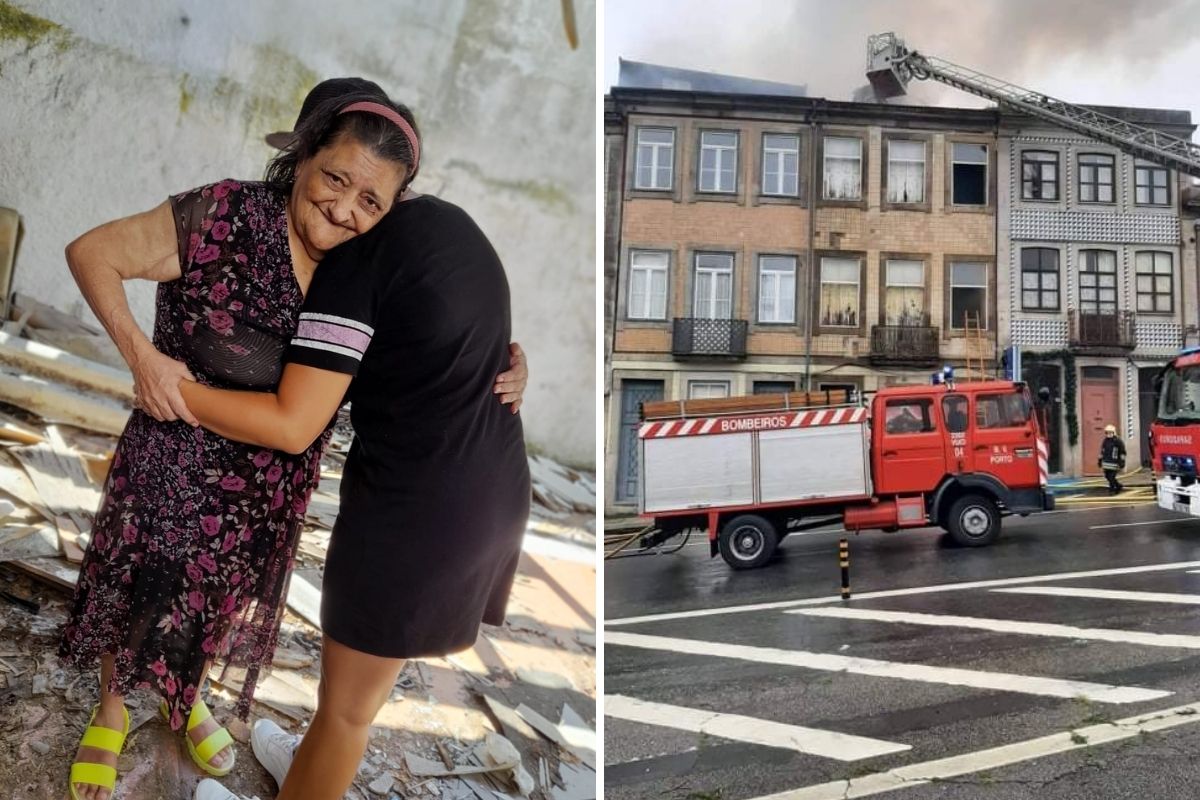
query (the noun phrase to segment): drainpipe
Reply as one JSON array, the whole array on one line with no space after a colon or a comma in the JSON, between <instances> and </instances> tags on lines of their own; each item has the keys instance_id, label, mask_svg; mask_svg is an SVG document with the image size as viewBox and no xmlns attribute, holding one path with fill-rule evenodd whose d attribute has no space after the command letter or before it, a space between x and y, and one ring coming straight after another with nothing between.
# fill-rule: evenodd
<instances>
[{"instance_id":1,"label":"drainpipe","mask_svg":"<svg viewBox=\"0 0 1200 800\"><path fill-rule=\"evenodd\" d=\"M816 139L817 133L816 108L810 112L809 128L810 134L809 157L808 213L806 290L805 297L806 306L804 387L807 392L811 390L812 347L813 333L813 318L815 314L813 299L814 276L816 275L816 266L814 262L815 220L817 184Z\"/></svg>"}]
</instances>

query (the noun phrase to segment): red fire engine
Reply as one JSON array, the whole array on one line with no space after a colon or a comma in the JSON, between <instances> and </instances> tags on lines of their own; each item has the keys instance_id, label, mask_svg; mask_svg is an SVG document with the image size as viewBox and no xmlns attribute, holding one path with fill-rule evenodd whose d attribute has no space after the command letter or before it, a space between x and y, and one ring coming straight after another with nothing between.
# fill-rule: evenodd
<instances>
[{"instance_id":1,"label":"red fire engine","mask_svg":"<svg viewBox=\"0 0 1200 800\"><path fill-rule=\"evenodd\" d=\"M1002 515L1036 513L1054 508L1054 497L1047 489L1047 445L1040 432L1027 387L1009 380L892 387L876 392L868 406L849 404L786 409L784 394L777 410L648 419L640 427L641 466L640 512L654 521L651 544L695 528L708 531L711 556L719 552L734 569L765 565L786 533L841 522L847 530L894 530L935 525L944 527L957 543L967 546L988 545L999 535Z\"/></svg>"},{"instance_id":2,"label":"red fire engine","mask_svg":"<svg viewBox=\"0 0 1200 800\"><path fill-rule=\"evenodd\" d=\"M1197 463L1200 459L1200 348L1191 348L1182 352L1165 366L1160 376L1158 409L1150 430L1149 442L1156 482L1157 503L1162 508L1200 516L1200 486L1197 482Z\"/></svg>"}]
</instances>

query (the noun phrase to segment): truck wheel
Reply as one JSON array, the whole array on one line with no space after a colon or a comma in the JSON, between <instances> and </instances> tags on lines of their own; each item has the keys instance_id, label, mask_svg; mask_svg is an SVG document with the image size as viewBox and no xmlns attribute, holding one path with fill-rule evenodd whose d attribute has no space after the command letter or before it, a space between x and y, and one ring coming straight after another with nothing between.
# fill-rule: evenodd
<instances>
[{"instance_id":1,"label":"truck wheel","mask_svg":"<svg viewBox=\"0 0 1200 800\"><path fill-rule=\"evenodd\" d=\"M974 547L985 546L994 542L999 535L1001 527L1001 518L995 503L984 495L968 494L955 501L949 509L946 527L955 542L961 546Z\"/></svg>"},{"instance_id":2,"label":"truck wheel","mask_svg":"<svg viewBox=\"0 0 1200 800\"><path fill-rule=\"evenodd\" d=\"M748 569L760 567L766 563L775 552L779 539L775 525L765 518L757 515L740 515L729 520L723 527L719 536L719 549L724 560L735 569Z\"/></svg>"}]
</instances>

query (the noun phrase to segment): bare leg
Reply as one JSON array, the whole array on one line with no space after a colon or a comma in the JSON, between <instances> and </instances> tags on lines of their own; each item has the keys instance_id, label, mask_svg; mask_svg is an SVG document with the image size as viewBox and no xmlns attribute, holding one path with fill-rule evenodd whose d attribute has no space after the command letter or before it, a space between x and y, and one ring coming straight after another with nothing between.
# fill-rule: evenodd
<instances>
[{"instance_id":1,"label":"bare leg","mask_svg":"<svg viewBox=\"0 0 1200 800\"><path fill-rule=\"evenodd\" d=\"M352 782L366 749L370 724L387 699L404 664L404 660L378 657L357 651L336 642L325 636L322 650L322 674L319 688L318 707L311 724L304 735L280 792L277 800L339 800Z\"/></svg>"},{"instance_id":2,"label":"bare leg","mask_svg":"<svg viewBox=\"0 0 1200 800\"><path fill-rule=\"evenodd\" d=\"M214 716L187 733L194 745L199 745L206 738L221 727ZM208 762L217 768L222 767L231 756L229 746L217 752ZM200 686L203 686L211 666L211 661L206 662Z\"/></svg>"},{"instance_id":3,"label":"bare leg","mask_svg":"<svg viewBox=\"0 0 1200 800\"><path fill-rule=\"evenodd\" d=\"M120 731L124 730L124 705L123 696L108 692L109 682L113 673L114 663L114 655L105 655L100 657L100 707L92 724ZM116 767L117 755L103 750L81 746L73 761L104 764ZM75 784L77 795L84 800L106 800L110 795L109 789L89 784Z\"/></svg>"}]
</instances>

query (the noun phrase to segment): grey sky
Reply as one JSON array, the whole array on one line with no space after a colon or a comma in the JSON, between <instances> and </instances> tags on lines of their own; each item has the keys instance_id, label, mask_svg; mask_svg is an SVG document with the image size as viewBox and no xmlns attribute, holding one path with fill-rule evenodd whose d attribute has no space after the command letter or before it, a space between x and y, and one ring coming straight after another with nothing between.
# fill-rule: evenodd
<instances>
[{"instance_id":1,"label":"grey sky","mask_svg":"<svg viewBox=\"0 0 1200 800\"><path fill-rule=\"evenodd\" d=\"M616 83L618 57L667 65L807 85L811 95L847 101L854 89L864 84L865 41L871 32L896 31L909 47L1071 102L1190 110L1194 124L1200 120L1200 0L780 0L747 0L740 2L705 0L604 0L604 86ZM986 103L968 94L928 81L910 87L910 103L977 107Z\"/></svg>"}]
</instances>

